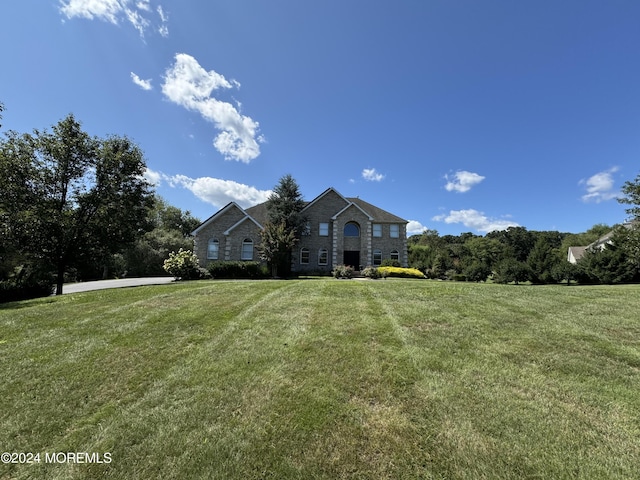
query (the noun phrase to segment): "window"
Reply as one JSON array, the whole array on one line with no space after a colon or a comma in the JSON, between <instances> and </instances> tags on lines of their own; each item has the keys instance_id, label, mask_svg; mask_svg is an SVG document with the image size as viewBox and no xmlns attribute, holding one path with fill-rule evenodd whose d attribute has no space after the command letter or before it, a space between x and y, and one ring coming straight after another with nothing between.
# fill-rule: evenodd
<instances>
[{"instance_id":1,"label":"window","mask_svg":"<svg viewBox=\"0 0 640 480\"><path fill-rule=\"evenodd\" d=\"M328 263L328 250L325 248L323 248L319 250L318 257L318 265L327 265Z\"/></svg>"},{"instance_id":2,"label":"window","mask_svg":"<svg viewBox=\"0 0 640 480\"><path fill-rule=\"evenodd\" d=\"M358 225L354 222L350 222L345 225L344 230L344 236L347 237L359 237L360 235L360 229Z\"/></svg>"},{"instance_id":3,"label":"window","mask_svg":"<svg viewBox=\"0 0 640 480\"><path fill-rule=\"evenodd\" d=\"M390 254L390 259L393 260L399 261L399 252L396 250L392 250Z\"/></svg>"},{"instance_id":4,"label":"window","mask_svg":"<svg viewBox=\"0 0 640 480\"><path fill-rule=\"evenodd\" d=\"M390 225L390 237L393 238L399 238L399 225L392 225L394 224Z\"/></svg>"},{"instance_id":5,"label":"window","mask_svg":"<svg viewBox=\"0 0 640 480\"><path fill-rule=\"evenodd\" d=\"M252 260L253 258L253 242L251 239L247 238L243 241L242 245L241 260Z\"/></svg>"},{"instance_id":6,"label":"window","mask_svg":"<svg viewBox=\"0 0 640 480\"><path fill-rule=\"evenodd\" d=\"M319 235L322 236L328 236L329 234L329 225L330 224L321 222L319 225Z\"/></svg>"},{"instance_id":7,"label":"window","mask_svg":"<svg viewBox=\"0 0 640 480\"><path fill-rule=\"evenodd\" d=\"M376 266L380 266L382 262L382 251L379 249L375 249L373 252L373 265Z\"/></svg>"},{"instance_id":8,"label":"window","mask_svg":"<svg viewBox=\"0 0 640 480\"><path fill-rule=\"evenodd\" d=\"M373 224L373 237L382 237L382 225L380 224Z\"/></svg>"},{"instance_id":9,"label":"window","mask_svg":"<svg viewBox=\"0 0 640 480\"><path fill-rule=\"evenodd\" d=\"M218 260L219 256L219 243L218 239L214 238L215 239L210 239L208 244L207 259L216 260Z\"/></svg>"},{"instance_id":10,"label":"window","mask_svg":"<svg viewBox=\"0 0 640 480\"><path fill-rule=\"evenodd\" d=\"M300 251L300 264L308 264L309 262L309 253L310 253L308 248L302 248Z\"/></svg>"}]
</instances>

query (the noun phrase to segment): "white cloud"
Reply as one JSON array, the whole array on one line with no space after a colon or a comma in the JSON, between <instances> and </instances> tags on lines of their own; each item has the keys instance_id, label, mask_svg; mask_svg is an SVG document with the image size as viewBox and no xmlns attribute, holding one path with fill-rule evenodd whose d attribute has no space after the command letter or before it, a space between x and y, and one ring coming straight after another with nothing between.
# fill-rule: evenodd
<instances>
[{"instance_id":1,"label":"white cloud","mask_svg":"<svg viewBox=\"0 0 640 480\"><path fill-rule=\"evenodd\" d=\"M422 234L427 227L423 225L418 221L413 220L409 220L409 221L406 228L407 228L407 236Z\"/></svg>"},{"instance_id":2,"label":"white cloud","mask_svg":"<svg viewBox=\"0 0 640 480\"><path fill-rule=\"evenodd\" d=\"M581 197L584 202L593 202L598 203L616 198L618 196L618 192L612 191L614 184L613 174L618 171L618 167L614 167L608 170L600 172L586 179L582 180L578 183L585 186L587 193Z\"/></svg>"},{"instance_id":3,"label":"white cloud","mask_svg":"<svg viewBox=\"0 0 640 480\"><path fill-rule=\"evenodd\" d=\"M144 176L151 183L157 186L163 181L173 188L182 187L192 192L197 198L214 206L220 208L232 201L238 203L241 207L246 208L267 201L272 192L271 190L260 190L254 187L232 181L209 177L190 178L184 175L168 175L148 169Z\"/></svg>"},{"instance_id":4,"label":"white cloud","mask_svg":"<svg viewBox=\"0 0 640 480\"><path fill-rule=\"evenodd\" d=\"M134 2L133 0L60 0L60 11L69 19L77 17L91 20L96 19L108 22L114 24L119 24L123 19L129 22L139 33L142 38L152 24L150 17L152 11L150 0L139 0ZM165 37L168 35L167 18L160 5L156 10L160 18L160 26L157 30Z\"/></svg>"},{"instance_id":5,"label":"white cloud","mask_svg":"<svg viewBox=\"0 0 640 480\"><path fill-rule=\"evenodd\" d=\"M432 218L435 221L441 221L450 224L460 223L469 228L485 233L498 230L505 230L509 227L514 226L519 226L518 224L509 220L489 218L482 212L472 209L464 210L452 210L447 214L440 215Z\"/></svg>"},{"instance_id":6,"label":"white cloud","mask_svg":"<svg viewBox=\"0 0 640 480\"><path fill-rule=\"evenodd\" d=\"M451 180L447 174L445 177L449 182L445 185L445 190L463 193L469 191L472 187L485 179L485 177L473 172L463 171L457 171Z\"/></svg>"},{"instance_id":7,"label":"white cloud","mask_svg":"<svg viewBox=\"0 0 640 480\"><path fill-rule=\"evenodd\" d=\"M367 181L373 181L378 182L382 181L385 177L386 176L382 174L378 172L377 172L375 168L370 168L372 169L363 169L362 173L362 177Z\"/></svg>"},{"instance_id":8,"label":"white cloud","mask_svg":"<svg viewBox=\"0 0 640 480\"><path fill-rule=\"evenodd\" d=\"M175 57L175 63L166 72L162 89L165 96L171 101L189 110L196 111L205 119L212 122L221 133L214 139L214 146L228 160L234 160L248 163L260 154L259 142L264 140L258 133L259 124L249 117L243 115L230 103L221 101L211 96L214 91L222 88L229 89L239 85L236 81L229 81L222 75L212 70L207 72L191 55L178 53Z\"/></svg>"},{"instance_id":9,"label":"white cloud","mask_svg":"<svg viewBox=\"0 0 640 480\"><path fill-rule=\"evenodd\" d=\"M163 175L161 172L157 172L152 170L147 167L144 174L143 173L143 178L145 179L151 184L155 186L160 186Z\"/></svg>"},{"instance_id":10,"label":"white cloud","mask_svg":"<svg viewBox=\"0 0 640 480\"><path fill-rule=\"evenodd\" d=\"M131 72L131 78L134 84L138 85L140 87L144 90L150 90L153 88L151 84L151 80L145 80L141 79L138 75L133 72Z\"/></svg>"},{"instance_id":11,"label":"white cloud","mask_svg":"<svg viewBox=\"0 0 640 480\"><path fill-rule=\"evenodd\" d=\"M160 35L166 38L169 34L168 27L168 16L160 4L157 8L157 12L160 18L161 23L159 27L158 26L158 31Z\"/></svg>"}]
</instances>

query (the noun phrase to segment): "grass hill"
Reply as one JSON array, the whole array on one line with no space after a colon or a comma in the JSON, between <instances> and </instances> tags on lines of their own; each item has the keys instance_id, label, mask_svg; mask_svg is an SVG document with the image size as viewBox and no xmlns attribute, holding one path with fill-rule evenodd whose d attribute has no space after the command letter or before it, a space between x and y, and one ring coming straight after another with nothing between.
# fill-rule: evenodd
<instances>
[{"instance_id":1,"label":"grass hill","mask_svg":"<svg viewBox=\"0 0 640 480\"><path fill-rule=\"evenodd\" d=\"M40 461L28 464L0 463L0 479L50 478L383 479L634 478L640 464L640 290L638 286L592 287L487 285L403 279L341 281L326 278L289 281L209 281L84 293L0 305L0 451L40 453ZM85 452L109 463L46 463L44 453Z\"/></svg>"}]
</instances>

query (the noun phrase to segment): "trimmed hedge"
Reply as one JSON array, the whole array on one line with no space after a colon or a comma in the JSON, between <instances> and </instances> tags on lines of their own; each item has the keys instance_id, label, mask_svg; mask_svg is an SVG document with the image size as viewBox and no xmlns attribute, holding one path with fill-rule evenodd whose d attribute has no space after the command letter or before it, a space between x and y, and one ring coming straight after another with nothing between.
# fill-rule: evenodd
<instances>
[{"instance_id":1,"label":"trimmed hedge","mask_svg":"<svg viewBox=\"0 0 640 480\"><path fill-rule=\"evenodd\" d=\"M217 261L211 262L207 265L207 270L213 279L257 279L268 278L269 276L268 268L262 263L255 261Z\"/></svg>"}]
</instances>

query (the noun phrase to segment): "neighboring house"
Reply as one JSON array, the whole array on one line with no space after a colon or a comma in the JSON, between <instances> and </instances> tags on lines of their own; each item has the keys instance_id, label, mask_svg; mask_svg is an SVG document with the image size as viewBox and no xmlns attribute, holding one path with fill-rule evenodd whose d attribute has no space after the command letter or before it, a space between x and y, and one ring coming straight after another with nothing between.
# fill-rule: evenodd
<instances>
[{"instance_id":1,"label":"neighboring house","mask_svg":"<svg viewBox=\"0 0 640 480\"><path fill-rule=\"evenodd\" d=\"M575 264L582 258L587 251L604 250L607 245L612 245L613 241L612 240L615 230L611 230L610 232L599 238L594 242L586 246L569 247L567 259L570 263ZM636 222L629 222L622 225L626 228L631 228Z\"/></svg>"},{"instance_id":2,"label":"neighboring house","mask_svg":"<svg viewBox=\"0 0 640 480\"><path fill-rule=\"evenodd\" d=\"M357 270L370 265L380 265L384 259L395 259L405 268L408 264L406 225L407 221L382 209L357 198L346 198L333 188L329 188L305 206L301 213L307 218L307 227L293 253L292 270L296 272L329 272L338 264L351 265ZM192 232L194 238L194 250L202 267L213 261L259 260L260 233L268 219L267 202L244 209L232 201L213 215Z\"/></svg>"}]
</instances>

